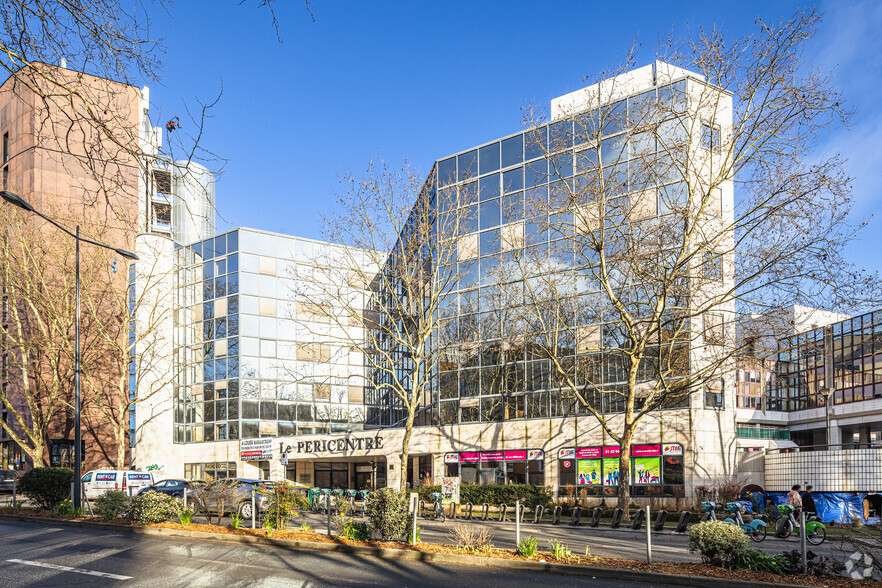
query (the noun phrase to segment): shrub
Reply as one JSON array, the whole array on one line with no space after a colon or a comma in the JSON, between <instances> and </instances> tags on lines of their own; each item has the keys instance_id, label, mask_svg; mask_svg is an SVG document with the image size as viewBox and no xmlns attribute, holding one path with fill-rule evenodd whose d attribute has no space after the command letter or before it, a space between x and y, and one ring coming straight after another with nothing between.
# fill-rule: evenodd
<instances>
[{"instance_id":1,"label":"shrub","mask_svg":"<svg viewBox=\"0 0 882 588\"><path fill-rule=\"evenodd\" d=\"M463 504L469 502L476 505L487 503L493 505L507 504L512 506L517 501L531 508L541 505L546 508L552 501L552 497L544 487L531 485L492 485L462 484L460 490L460 500ZM418 490L420 498L428 504L431 502L430 497L432 493L441 492L439 485L425 486Z\"/></svg>"},{"instance_id":2,"label":"shrub","mask_svg":"<svg viewBox=\"0 0 882 588\"><path fill-rule=\"evenodd\" d=\"M123 516L130 509L130 502L124 491L118 490L110 490L99 496L95 501L95 508L98 514L105 520L111 520Z\"/></svg>"},{"instance_id":3,"label":"shrub","mask_svg":"<svg viewBox=\"0 0 882 588\"><path fill-rule=\"evenodd\" d=\"M491 541L493 534L486 528L471 524L456 524L450 533L450 538L458 548L467 551L485 551L493 547Z\"/></svg>"},{"instance_id":4,"label":"shrub","mask_svg":"<svg viewBox=\"0 0 882 588\"><path fill-rule=\"evenodd\" d=\"M75 508L74 510L73 502L69 499L65 499L60 503L56 506L54 510L56 514L61 516L70 515L74 514Z\"/></svg>"},{"instance_id":5,"label":"shrub","mask_svg":"<svg viewBox=\"0 0 882 588\"><path fill-rule=\"evenodd\" d=\"M258 491L267 498L266 507L264 514L264 520L272 520L273 524L273 529L285 529L290 518L298 516L296 510L304 508L306 500L304 496L298 492L291 483L283 482Z\"/></svg>"},{"instance_id":6,"label":"shrub","mask_svg":"<svg viewBox=\"0 0 882 588\"><path fill-rule=\"evenodd\" d=\"M132 499L128 515L131 519L141 524L147 524L164 522L172 518L177 512L178 508L176 503L172 497L155 491L149 491L143 494L140 494Z\"/></svg>"},{"instance_id":7,"label":"shrub","mask_svg":"<svg viewBox=\"0 0 882 588\"><path fill-rule=\"evenodd\" d=\"M350 521L344 528L342 534L343 537L350 540L367 541L371 539L371 532L367 523L361 522L354 522Z\"/></svg>"},{"instance_id":8,"label":"shrub","mask_svg":"<svg viewBox=\"0 0 882 588\"><path fill-rule=\"evenodd\" d=\"M518 546L518 553L525 557L531 558L537 553L538 549L538 542L535 537L531 536L529 538L521 540Z\"/></svg>"},{"instance_id":9,"label":"shrub","mask_svg":"<svg viewBox=\"0 0 882 588\"><path fill-rule=\"evenodd\" d=\"M35 468L25 473L18 482L18 490L32 500L42 509L53 510L64 500L70 498L70 491L74 478L74 470L67 468L46 467L42 468Z\"/></svg>"},{"instance_id":10,"label":"shrub","mask_svg":"<svg viewBox=\"0 0 882 588\"><path fill-rule=\"evenodd\" d=\"M415 529L415 535L414 530L412 523L413 519L414 518L410 517L408 525L409 529L407 539L407 543L411 544L415 544L420 542L421 532L421 528L418 524Z\"/></svg>"},{"instance_id":11,"label":"shrub","mask_svg":"<svg viewBox=\"0 0 882 588\"><path fill-rule=\"evenodd\" d=\"M407 530L408 508L407 496L390 488L384 488L369 494L366 503L366 513L373 530L379 532L383 540L389 540L404 536Z\"/></svg>"},{"instance_id":12,"label":"shrub","mask_svg":"<svg viewBox=\"0 0 882 588\"><path fill-rule=\"evenodd\" d=\"M698 552L704 561L722 567L732 568L736 562L746 551L749 540L747 536L740 527L719 521L709 521L692 526L689 530L689 547L691 552Z\"/></svg>"}]
</instances>

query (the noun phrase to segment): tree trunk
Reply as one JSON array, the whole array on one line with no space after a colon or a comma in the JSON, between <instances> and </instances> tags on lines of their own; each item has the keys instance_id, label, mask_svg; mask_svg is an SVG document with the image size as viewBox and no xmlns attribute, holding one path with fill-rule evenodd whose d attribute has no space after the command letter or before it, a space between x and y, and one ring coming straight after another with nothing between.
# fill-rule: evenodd
<instances>
[{"instance_id":1,"label":"tree trunk","mask_svg":"<svg viewBox=\"0 0 882 588\"><path fill-rule=\"evenodd\" d=\"M625 520L629 519L629 507L631 502L630 485L630 450L633 432L631 426L626 424L620 445L619 472L619 481L617 497L617 508L623 509Z\"/></svg>"},{"instance_id":2,"label":"tree trunk","mask_svg":"<svg viewBox=\"0 0 882 588\"><path fill-rule=\"evenodd\" d=\"M406 492L409 452L409 443L411 438L413 422L414 418L412 412L408 416L406 423L405 431L402 443L402 451L400 457L400 482L399 489L402 493Z\"/></svg>"},{"instance_id":3,"label":"tree trunk","mask_svg":"<svg viewBox=\"0 0 882 588\"><path fill-rule=\"evenodd\" d=\"M29 448L23 447L24 451L31 459L33 463L33 468L44 467L45 465L43 454L44 450L44 445L40 444L35 446L33 449Z\"/></svg>"}]
</instances>

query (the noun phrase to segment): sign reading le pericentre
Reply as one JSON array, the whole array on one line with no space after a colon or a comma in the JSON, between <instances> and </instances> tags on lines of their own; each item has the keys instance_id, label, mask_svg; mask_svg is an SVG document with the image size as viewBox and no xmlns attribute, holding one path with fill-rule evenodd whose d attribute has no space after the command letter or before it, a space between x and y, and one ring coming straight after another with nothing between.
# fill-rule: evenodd
<instances>
[{"instance_id":1,"label":"sign reading le pericentre","mask_svg":"<svg viewBox=\"0 0 882 588\"><path fill-rule=\"evenodd\" d=\"M330 439L323 439L311 441L298 441L293 445L282 442L279 443L280 453L341 453L353 451L369 451L377 449L383 449L383 438L378 435L371 437L353 437Z\"/></svg>"}]
</instances>

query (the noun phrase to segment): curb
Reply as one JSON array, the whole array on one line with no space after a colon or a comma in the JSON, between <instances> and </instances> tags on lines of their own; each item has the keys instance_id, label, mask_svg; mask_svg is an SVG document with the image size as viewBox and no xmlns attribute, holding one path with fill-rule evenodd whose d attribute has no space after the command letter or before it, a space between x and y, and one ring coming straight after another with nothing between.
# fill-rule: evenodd
<instances>
[{"instance_id":1,"label":"curb","mask_svg":"<svg viewBox=\"0 0 882 588\"><path fill-rule=\"evenodd\" d=\"M443 553L412 551L408 550L292 540L264 537L149 527L139 527L107 523L0 514L0 520L27 522L47 525L75 527L115 532L168 537L179 537L237 543L260 544L292 549L346 553L390 559L399 559L526 571L553 573L571 576L581 576L639 582L656 583L705 588L747 588L753 586L765 586L779 588L799 588L800 585L763 583L723 578L666 574L613 568L602 568L565 564L495 558Z\"/></svg>"}]
</instances>

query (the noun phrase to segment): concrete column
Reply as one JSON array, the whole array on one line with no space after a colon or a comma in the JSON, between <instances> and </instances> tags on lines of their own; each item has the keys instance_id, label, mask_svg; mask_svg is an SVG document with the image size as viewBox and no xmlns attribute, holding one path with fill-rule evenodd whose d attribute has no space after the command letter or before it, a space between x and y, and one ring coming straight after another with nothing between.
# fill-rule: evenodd
<instances>
[{"instance_id":1,"label":"concrete column","mask_svg":"<svg viewBox=\"0 0 882 588\"><path fill-rule=\"evenodd\" d=\"M386 486L398 490L400 487L400 482L402 475L406 476L406 472L400 472L400 463L398 459L392 458L387 461L387 479Z\"/></svg>"},{"instance_id":2,"label":"concrete column","mask_svg":"<svg viewBox=\"0 0 882 588\"><path fill-rule=\"evenodd\" d=\"M837 423L836 419L831 417L830 424L829 436L829 440L828 445L838 445L842 443L841 430Z\"/></svg>"}]
</instances>

